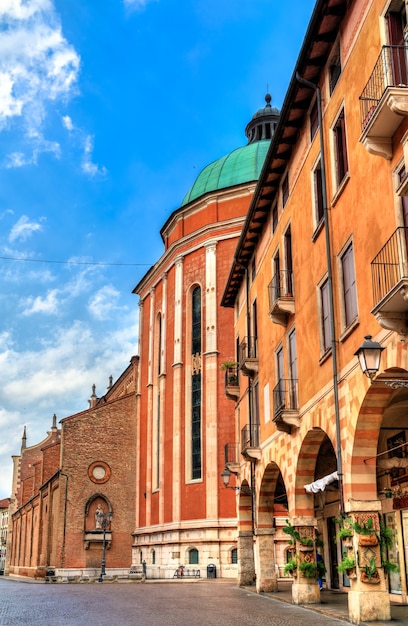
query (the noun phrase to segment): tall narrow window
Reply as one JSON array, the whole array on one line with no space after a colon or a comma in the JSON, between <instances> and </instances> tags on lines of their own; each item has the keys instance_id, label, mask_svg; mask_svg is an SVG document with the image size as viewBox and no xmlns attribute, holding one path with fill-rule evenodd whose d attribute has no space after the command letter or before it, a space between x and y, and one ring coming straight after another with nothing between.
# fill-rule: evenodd
<instances>
[{"instance_id":1,"label":"tall narrow window","mask_svg":"<svg viewBox=\"0 0 408 626\"><path fill-rule=\"evenodd\" d=\"M276 353L276 371L277 385L275 388L275 404L274 408L275 412L281 408L285 406L285 392L284 369L284 358L283 349L281 346Z\"/></svg>"},{"instance_id":2,"label":"tall narrow window","mask_svg":"<svg viewBox=\"0 0 408 626\"><path fill-rule=\"evenodd\" d=\"M327 352L331 348L332 336L330 322L330 310L329 291L329 287L328 280L325 280L322 284L320 288L320 297L321 319L321 326L322 346L323 352Z\"/></svg>"},{"instance_id":3,"label":"tall narrow window","mask_svg":"<svg viewBox=\"0 0 408 626\"><path fill-rule=\"evenodd\" d=\"M351 243L341 257L341 262L343 285L344 316L345 320L345 326L348 327L356 318L358 313L357 308L357 298L355 273L353 247Z\"/></svg>"},{"instance_id":4,"label":"tall narrow window","mask_svg":"<svg viewBox=\"0 0 408 626\"><path fill-rule=\"evenodd\" d=\"M292 249L292 243L291 230L289 226L285 233L285 263L286 267L285 274L285 296L293 297L293 272Z\"/></svg>"},{"instance_id":5,"label":"tall narrow window","mask_svg":"<svg viewBox=\"0 0 408 626\"><path fill-rule=\"evenodd\" d=\"M341 69L340 48L338 43L331 58L329 65L329 84L330 93L331 95L336 85L341 74Z\"/></svg>"},{"instance_id":6,"label":"tall narrow window","mask_svg":"<svg viewBox=\"0 0 408 626\"><path fill-rule=\"evenodd\" d=\"M196 287L192 293L192 337L191 341L192 353L192 372L191 425L192 479L197 479L201 478L201 389L202 382L201 367L201 287Z\"/></svg>"},{"instance_id":7,"label":"tall narrow window","mask_svg":"<svg viewBox=\"0 0 408 626\"><path fill-rule=\"evenodd\" d=\"M310 111L309 117L310 119L310 137L311 141L313 140L317 132L319 124L318 119L318 114L317 99L316 99Z\"/></svg>"},{"instance_id":8,"label":"tall narrow window","mask_svg":"<svg viewBox=\"0 0 408 626\"><path fill-rule=\"evenodd\" d=\"M298 409L298 396L297 392L298 384L297 352L296 345L296 333L294 329L289 335L289 371L290 373L289 390L291 409Z\"/></svg>"},{"instance_id":9,"label":"tall narrow window","mask_svg":"<svg viewBox=\"0 0 408 626\"><path fill-rule=\"evenodd\" d=\"M157 370L159 376L161 373L161 368L162 346L162 318L160 314L159 313L158 320L158 335L157 356Z\"/></svg>"},{"instance_id":10,"label":"tall narrow window","mask_svg":"<svg viewBox=\"0 0 408 626\"><path fill-rule=\"evenodd\" d=\"M284 207L286 204L289 197L289 185L288 174L286 174L283 180L282 185L282 206Z\"/></svg>"},{"instance_id":11,"label":"tall narrow window","mask_svg":"<svg viewBox=\"0 0 408 626\"><path fill-rule=\"evenodd\" d=\"M155 486L157 490L160 485L160 440L161 420L160 411L161 413L160 393L158 393L157 398L157 407L156 430L156 457Z\"/></svg>"},{"instance_id":12,"label":"tall narrow window","mask_svg":"<svg viewBox=\"0 0 408 626\"><path fill-rule=\"evenodd\" d=\"M276 201L272 208L272 232L273 234L276 230L278 223L278 210L277 203Z\"/></svg>"},{"instance_id":13,"label":"tall narrow window","mask_svg":"<svg viewBox=\"0 0 408 626\"><path fill-rule=\"evenodd\" d=\"M337 188L340 185L348 171L348 161L346 139L346 132L344 110L342 110L333 128L335 155L335 167Z\"/></svg>"},{"instance_id":14,"label":"tall narrow window","mask_svg":"<svg viewBox=\"0 0 408 626\"><path fill-rule=\"evenodd\" d=\"M315 216L316 228L323 219L324 215L323 198L323 185L321 165L320 159L313 171L314 201Z\"/></svg>"},{"instance_id":15,"label":"tall narrow window","mask_svg":"<svg viewBox=\"0 0 408 626\"><path fill-rule=\"evenodd\" d=\"M273 300L276 301L280 296L281 298L281 293L282 289L281 288L280 263L279 252L273 257L273 279L272 283L273 291Z\"/></svg>"},{"instance_id":16,"label":"tall narrow window","mask_svg":"<svg viewBox=\"0 0 408 626\"><path fill-rule=\"evenodd\" d=\"M255 299L252 304L252 318L251 322L252 330L252 337L250 340L250 358L257 358L257 348L258 326L257 301Z\"/></svg>"}]
</instances>

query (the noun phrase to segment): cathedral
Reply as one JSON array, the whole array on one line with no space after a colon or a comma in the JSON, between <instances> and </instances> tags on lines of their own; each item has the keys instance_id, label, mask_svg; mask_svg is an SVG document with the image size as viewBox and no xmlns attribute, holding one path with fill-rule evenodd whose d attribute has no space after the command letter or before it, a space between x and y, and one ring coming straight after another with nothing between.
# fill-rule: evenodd
<instances>
[{"instance_id":1,"label":"cathedral","mask_svg":"<svg viewBox=\"0 0 408 626\"><path fill-rule=\"evenodd\" d=\"M267 93L264 107L257 111L245 129L248 143L203 168L179 207L169 217L161 229L164 253L133 289L139 297L139 351L115 383L110 381L107 393L98 399L93 388L89 409L57 421L55 415L46 439L28 448L24 432L20 455L13 456L14 466L6 573L60 581L95 580L100 577L101 559L103 576L125 578L141 571L150 578L170 578L183 567L199 576L236 577L238 573L236 491L223 485L221 475L225 467L225 442L237 441L234 405L226 394L225 377L235 357L234 312L219 305L241 231L279 118L279 111L271 105L271 96Z\"/></svg>"}]
</instances>

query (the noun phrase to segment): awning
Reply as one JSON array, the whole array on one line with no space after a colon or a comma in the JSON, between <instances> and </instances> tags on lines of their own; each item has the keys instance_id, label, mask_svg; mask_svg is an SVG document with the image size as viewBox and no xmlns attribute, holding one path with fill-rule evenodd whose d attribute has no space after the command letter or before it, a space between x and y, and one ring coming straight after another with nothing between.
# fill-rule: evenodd
<instances>
[{"instance_id":1,"label":"awning","mask_svg":"<svg viewBox=\"0 0 408 626\"><path fill-rule=\"evenodd\" d=\"M338 472L336 471L324 477L304 486L305 490L309 493L317 493L320 491L324 491L329 484L337 480L338 480Z\"/></svg>"}]
</instances>

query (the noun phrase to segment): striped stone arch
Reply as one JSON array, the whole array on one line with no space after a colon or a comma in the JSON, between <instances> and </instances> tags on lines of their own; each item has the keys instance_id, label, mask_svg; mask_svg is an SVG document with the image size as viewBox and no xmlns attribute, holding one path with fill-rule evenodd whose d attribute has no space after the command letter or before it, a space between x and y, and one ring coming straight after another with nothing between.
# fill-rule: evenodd
<instances>
[{"instance_id":1,"label":"striped stone arch","mask_svg":"<svg viewBox=\"0 0 408 626\"><path fill-rule=\"evenodd\" d=\"M270 529L273 524L274 506L275 492L278 479L281 472L279 467L273 461L266 466L263 476L259 492L258 514L257 518L258 524L258 528Z\"/></svg>"},{"instance_id":2,"label":"striped stone arch","mask_svg":"<svg viewBox=\"0 0 408 626\"><path fill-rule=\"evenodd\" d=\"M247 481L243 481L241 485L241 490L239 495L238 514L238 529L240 533L252 533L253 528L252 515L252 501L250 493L250 488Z\"/></svg>"},{"instance_id":3,"label":"striped stone arch","mask_svg":"<svg viewBox=\"0 0 408 626\"><path fill-rule=\"evenodd\" d=\"M308 431L302 442L299 453L296 471L295 486L294 511L290 511L290 515L314 517L314 495L306 492L304 485L312 483L315 479L315 470L321 445L328 436L326 432L320 428L314 428Z\"/></svg>"},{"instance_id":4,"label":"striped stone arch","mask_svg":"<svg viewBox=\"0 0 408 626\"><path fill-rule=\"evenodd\" d=\"M390 368L377 377L375 382L368 388L357 415L354 432L350 428L343 438L343 462L346 467L350 467L350 472L345 472L343 480L344 498L346 503L348 499L362 500L377 499L376 464L374 458L377 453L379 435L385 411L389 405L393 395L402 393L380 383L382 378L396 378L402 374L406 375L408 371L398 368ZM373 462L368 462L369 458Z\"/></svg>"}]
</instances>

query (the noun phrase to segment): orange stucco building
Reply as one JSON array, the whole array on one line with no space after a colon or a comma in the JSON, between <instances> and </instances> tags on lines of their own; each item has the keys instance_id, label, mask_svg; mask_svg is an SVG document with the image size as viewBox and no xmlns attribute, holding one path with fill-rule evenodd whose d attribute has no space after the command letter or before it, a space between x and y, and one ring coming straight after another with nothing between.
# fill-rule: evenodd
<instances>
[{"instance_id":1,"label":"orange stucco building","mask_svg":"<svg viewBox=\"0 0 408 626\"><path fill-rule=\"evenodd\" d=\"M240 484L251 485L252 495L243 490L240 501L252 498L252 519L248 519L247 507L238 505L239 548L242 584L255 576L258 591L276 589L280 575L293 574L293 601L298 604L320 602L316 558L321 551L326 567L325 583L330 587L349 590L349 616L354 623L375 619L390 619L389 600L407 602L407 560L403 548L408 542L407 402L408 398L407 321L406 166L407 114L406 7L405 2L318 0L282 108L280 120L237 247L222 301L224 306L235 310L236 359L239 364L239 396L236 402L236 438L242 455L237 463L233 449L226 467ZM356 354L367 335L382 353L381 366L369 377L363 374ZM365 523L377 532L371 549L363 548L361 528ZM342 562L345 555L356 565L343 574ZM387 546L381 528L390 528L393 541ZM346 542L338 536L344 525L352 537ZM296 532L295 546L288 544L288 533Z\"/></svg>"}]
</instances>

